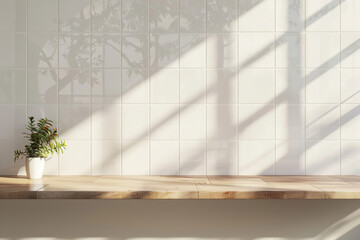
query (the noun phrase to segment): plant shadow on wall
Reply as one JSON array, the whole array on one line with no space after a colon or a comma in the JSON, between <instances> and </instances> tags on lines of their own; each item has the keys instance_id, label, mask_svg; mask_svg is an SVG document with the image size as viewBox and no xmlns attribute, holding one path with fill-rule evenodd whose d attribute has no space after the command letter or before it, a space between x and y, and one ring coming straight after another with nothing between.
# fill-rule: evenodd
<instances>
[{"instance_id":1,"label":"plant shadow on wall","mask_svg":"<svg viewBox=\"0 0 360 240\"><path fill-rule=\"evenodd\" d=\"M66 47L65 55L60 56L60 61L63 61L71 67L79 70L50 70L55 67L51 62L55 58L51 51L45 51L43 47L38 48L39 54L38 65L51 69L49 70L40 70L36 73L41 81L43 75L48 79L52 79L48 85L39 84L37 89L41 104L53 101L53 94L59 92L60 108L66 108L72 104L78 104L75 112L84 108L86 113L91 111L88 105L90 101L90 93L97 89L92 99L97 101L109 103L119 103L119 98L135 90L138 86L143 86L143 82L162 71L160 66L165 68L178 60L177 51L179 47L177 41L170 40L160 47L160 51L152 52L155 46L150 44L150 57L143 49L146 44L129 33L129 37L122 40L124 45L121 50L119 37L115 34L106 34L107 37L92 37L92 45L101 47L94 49L90 43L90 38L83 34L60 34L59 42L71 42ZM288 81L287 87L277 94L276 99L271 99L259 109L242 118L236 123L231 120L234 113L230 103L234 103L236 98L233 93L236 76L236 72L241 74L244 69L273 51L275 47L286 46L289 50L287 54L288 61L292 62L302 56L300 45L283 35L279 35L275 41L262 48L252 56L243 60L240 65L234 66L235 71L220 71L208 70L209 75L213 77L213 81L207 83L206 93L202 92L193 95L187 100L187 104L172 110L164 117L151 127L151 132L155 133L168 123L179 117L179 113L185 113L191 109L192 105L203 103L205 98L210 103L222 103L208 106L208 111L215 116L212 130L217 129L209 135L208 139L221 139L225 144L216 147L223 148L224 155L215 161L213 169L221 169L221 173L231 174L235 166L228 161L236 156L235 145L226 143L234 141L236 137L244 132L280 104L292 103L284 106L287 118L285 121L288 135L282 136L286 140L302 134L290 124L303 118L301 108L290 105L302 105L302 93L305 86L311 84L326 73L331 68L338 64L340 59L346 59L360 48L360 40L356 40L340 52L333 56L318 67L312 70L304 76L296 72L286 72ZM108 88L103 81L104 77L102 70L95 70L91 73L82 69L91 65L94 69L103 67L103 55L107 48L110 54L122 54L122 64L128 65L129 69L123 69L129 77L136 75L141 77L134 77L135 81L122 84L122 92L118 92ZM350 223L359 218L357 203L346 209L347 214L334 216L326 222L321 219L315 223L323 222L323 232L318 233L318 228L308 232L301 231L302 237L312 239L323 239L329 237L342 238L357 226L349 226ZM199 214L193 219L197 221L186 222L180 221L177 226L182 226L181 229L174 229L169 226L170 231L163 233L162 237L174 236L175 237L184 236L214 238L218 236L221 240L225 235L219 235L215 232L210 232L217 227L210 229L206 226L207 234L200 234L198 229L193 228L197 223L205 221L202 217L209 219L218 219L218 214L223 213L218 208L218 202L214 206L200 207L204 203L199 202L198 210ZM291 164L304 164L302 159L304 152L315 146L317 142L326 138L340 127L339 118L320 127L318 138L305 146L284 143L283 153L276 163L281 165L292 159ZM215 38L210 41L215 60L226 59L225 61L210 63L217 68L228 67L228 60L233 52L232 48L230 55L225 55L228 51L223 49L229 46L229 39L223 38ZM228 214L235 213L234 219L238 219L237 213L249 210L255 212L253 216L263 216L263 212L273 212L274 208L265 209L256 207L255 201L249 208L242 208L238 204L222 211ZM90 114L85 114L80 118L73 119L69 117L68 122L60 123L60 130L66 136L67 132L89 121ZM241 225L235 220L231 222L236 224L229 227L238 229L243 234L249 234L247 239L254 239L262 237L258 230L252 231L246 228L248 219ZM182 169L192 169L197 160L204 158L204 150L194 151L187 159ZM137 137L132 139L131 143L122 148L122 154L126 154L137 142L149 138L149 132L139 132ZM342 116L341 125L345 124L357 117L360 110L360 106L356 106ZM306 27L314 23L331 10L332 5L314 14L309 20L305 20ZM196 40L190 40L186 47L180 49L182 55L189 54L204 42ZM142 221L148 225L147 236L158 234L159 226L145 217ZM144 20L134 13L127 23L133 29L138 28ZM313 216L321 216L328 212L334 202L321 203L316 210L320 211ZM292 237L293 232L287 232L288 228L281 233L274 233L270 227L265 230L264 235ZM90 236L98 236L99 232L92 232L88 229L98 230L99 223L92 227L85 227L87 233L77 233L79 237ZM109 216L113 216L114 208L110 208L106 213L102 207L98 214L107 220ZM161 219L169 219L167 213L173 213L172 210L177 208L170 202L168 211L156 211L165 215ZM293 216L307 212L308 206L302 212L290 204L288 211L293 212ZM78 23L71 24L80 28L84 25L89 25L89 20L82 16ZM117 155L121 154L120 150L117 152L113 152L103 164L105 168ZM167 9L162 9L161 18L176 18L169 13ZM110 224L118 222L116 217L109 222L107 230L118 229L118 224L114 226ZM129 233L129 237L138 236L138 229L135 233L130 231L131 227L124 227L124 232ZM56 228L48 228L46 233L42 227L42 236L55 236L51 230ZM252 1L248 9L243 11L243 14L263 1ZM305 84L297 85L295 93L293 87L295 83L289 80L294 78ZM129 216L138 209L122 209L120 215L125 215L123 211L129 211ZM270 164L263 172L274 172L274 166ZM145 70L131 70L145 68L149 65L154 67L150 73ZM333 112L337 108L332 108L325 112L319 119ZM109 5L104 12L108 15L115 8ZM135 60L126 54L127 49L132 49L132 57L136 56ZM213 218L208 217L209 209L213 209L215 213ZM282 201L277 212L284 212L284 205ZM258 162L268 154L272 154L271 150L259 157ZM161 37L152 39L154 43L162 42ZM66 235L67 231L63 231L63 237L74 237L74 235ZM250 163L241 167L247 168L256 163ZM95 115L97 110L92 107L91 114ZM141 211L142 213L151 209L147 206ZM271 223L274 219L267 219L265 225ZM184 235L184 228L192 230ZM105 231L103 236L108 236L111 231ZM227 238L239 236L230 233ZM187 17L188 24L193 24L191 19ZM294 33L294 39L298 38L300 34ZM226 126L225 130L214 126ZM323 163L319 162L317 168L321 168ZM350 154L353 149L349 149L345 154ZM116 239L118 236L109 236L110 239ZM316 119L308 125L316 124ZM187 212L189 208L184 208L182 212ZM45 43L44 46L51 46L51 43ZM167 222L160 229L165 229ZM212 222L216 227L219 222ZM156 27L160 23L152 23ZM100 84L102 92L98 91ZM174 28L177 24L169 25ZM108 90L112 93L109 98ZM90 55L94 56L90 62ZM179 174L175 170L172 174ZM68 228L73 230L73 225ZM302 68L299 64L296 68ZM48 219L47 215L42 219ZM104 124L104 129L108 126ZM93 218L89 215L88 219Z\"/></svg>"},{"instance_id":2,"label":"plant shadow on wall","mask_svg":"<svg viewBox=\"0 0 360 240\"><path fill-rule=\"evenodd\" d=\"M140 141L152 140L169 123L176 121L197 105L206 110L207 116L207 125L199 126L207 130L207 153L204 146L197 147L182 163L181 169L190 170L200 165L204 173L213 174L236 174L236 139L241 140L243 135L265 116L269 115L274 116L275 108L282 107L287 119L283 119L284 134L280 132L281 140L276 147L281 151L277 160L261 170L262 174L274 174L276 165L277 174L304 174L305 168L304 153L322 140L340 128L340 119L322 126L317 137L305 145L304 132L292 124L303 122L303 89L314 82L331 68L339 64L340 59L345 59L358 50L360 45L360 40L355 41L319 66L304 75L299 71L292 71L290 68L302 69L302 56L301 31L294 32L290 28L291 38L287 33L281 34L245 59L239 54L239 64L236 60L236 36L230 33L216 34L210 32L220 32L234 28L236 16L231 14L231 8L218 8L214 1L209 1L208 9L212 14L207 14L208 50L206 91L200 91L192 95L182 104L171 109L155 123L151 122L150 131L136 132L137 136L127 139L127 144L117 151L113 151L98 167L105 169L120 154L126 154ZM65 139L90 139L89 133L73 137L71 133L73 129L91 124L89 118L111 112L111 103L115 104L120 103L121 96L125 98L138 88L147 88L161 72L178 67L182 57L190 55L204 44L205 34L188 34L189 39L181 42L178 33L179 21L185 22L184 26L198 26L202 24L200 14L174 15L177 1L169 1L167 5L151 9L159 19L151 19L149 26L157 32L167 29L177 33L145 34L131 33L131 30L147 29L147 12L142 13L143 5L142 1L132 1L128 7L128 15L122 19L123 28L129 29L129 33L118 34L114 33L96 33L90 34L61 33L58 40L59 52L57 52L55 36L37 46L30 46L38 57L33 63L38 67L50 68L47 70L38 70L39 85L30 85L40 98L39 103L59 103L59 113L74 116L70 118L61 118L59 130ZM287 47L287 61L290 65L286 73L288 82L287 87L262 105L259 109L252 109L250 114L241 115L243 108L236 109L236 74L242 75L244 69L272 54L275 48ZM333 1L304 21L299 14L292 14L294 5L289 4L289 22L300 22L309 27L346 0ZM111 1L102 12L92 17L105 22L99 28L117 28L116 24L120 15L117 1ZM106 74L104 69L122 68L122 76L127 82L122 81L122 86L114 90L114 82L110 83L111 87L107 86ZM67 29L83 29L90 25L90 16L76 13L77 18L71 18L71 24L63 26ZM357 105L342 117L341 126L358 116L359 109ZM250 168L266 157L274 154L274 150L269 150L251 162L240 166L245 169ZM262 1L249 1L239 13L238 18L257 7ZM144 104L161 102L161 93L154 90ZM179 174L178 165L173 170L157 169L155 173ZM59 54L59 65L72 70L53 70L58 64L55 57ZM91 106L91 98L94 103L106 104L105 109ZM113 133L121 132L120 124L113 124ZM107 133L108 124L104 119L102 135ZM41 84L42 76L46 76L46 84ZM58 91L59 101L52 99ZM323 162L318 162L315 168L322 167ZM120 82L121 76L111 80ZM241 116L236 124L236 113ZM226 15L222 22L216 21ZM286 170L297 169L292 173ZM100 135L99 140L107 137ZM179 158L174 155L167 158ZM90 8L84 4L83 9ZM204 163L206 155L208 164ZM84 70L91 67L92 71ZM330 114L335 108L324 115ZM206 139L202 138L205 146ZM178 85L183 83L174 81Z\"/></svg>"}]
</instances>

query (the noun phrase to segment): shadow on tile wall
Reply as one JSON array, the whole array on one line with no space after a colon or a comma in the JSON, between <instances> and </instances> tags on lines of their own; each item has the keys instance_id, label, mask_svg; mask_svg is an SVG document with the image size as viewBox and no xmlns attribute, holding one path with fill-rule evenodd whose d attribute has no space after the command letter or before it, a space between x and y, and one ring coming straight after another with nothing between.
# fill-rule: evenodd
<instances>
[{"instance_id":1,"label":"shadow on tile wall","mask_svg":"<svg viewBox=\"0 0 360 240\"><path fill-rule=\"evenodd\" d=\"M0 174L18 174L23 164L12 165L12 149L23 144L21 134L27 115L44 116L55 120L62 138L66 139L69 149L64 155L48 160L46 174L141 175L155 174L176 175L214 175L249 175L253 174L276 175L359 174L360 168L354 168L360 136L356 130L360 123L359 113L358 54L360 43L355 15L357 6L354 0L310 1L260 0L256 1L238 0L150 0L83 0L74 2L69 0L4 0L1 7L0 40L0 109L3 116L0 120Z\"/></svg>"}]
</instances>

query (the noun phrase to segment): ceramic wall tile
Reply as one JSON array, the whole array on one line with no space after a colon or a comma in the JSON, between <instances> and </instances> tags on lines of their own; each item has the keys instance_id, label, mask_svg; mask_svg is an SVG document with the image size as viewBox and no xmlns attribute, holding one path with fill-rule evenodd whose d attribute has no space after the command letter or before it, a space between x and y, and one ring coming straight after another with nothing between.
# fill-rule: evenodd
<instances>
[{"instance_id":1,"label":"ceramic wall tile","mask_svg":"<svg viewBox=\"0 0 360 240\"><path fill-rule=\"evenodd\" d=\"M122 105L122 139L127 140L138 140L148 139L149 131L149 106L141 104L131 104L127 105Z\"/></svg>"},{"instance_id":2,"label":"ceramic wall tile","mask_svg":"<svg viewBox=\"0 0 360 240\"><path fill-rule=\"evenodd\" d=\"M99 140L121 140L121 105L117 104L92 104L91 131L92 135L92 139ZM113 124L108 124L111 122Z\"/></svg>"},{"instance_id":3,"label":"ceramic wall tile","mask_svg":"<svg viewBox=\"0 0 360 240\"><path fill-rule=\"evenodd\" d=\"M24 164L25 159L23 158L19 159L15 164L14 161L14 149L22 149L25 143L27 142L23 141L0 141L0 150L2 158L0 162L0 174L3 175L25 175L25 168L23 162Z\"/></svg>"},{"instance_id":4,"label":"ceramic wall tile","mask_svg":"<svg viewBox=\"0 0 360 240\"><path fill-rule=\"evenodd\" d=\"M25 0L3 0L0 4L0 32L25 32L26 30L26 5L27 1Z\"/></svg>"},{"instance_id":5,"label":"ceramic wall tile","mask_svg":"<svg viewBox=\"0 0 360 240\"><path fill-rule=\"evenodd\" d=\"M329 68L338 67L340 63L340 35L336 33L310 33L312 34L307 34L306 39L306 67L313 68Z\"/></svg>"},{"instance_id":6,"label":"ceramic wall tile","mask_svg":"<svg viewBox=\"0 0 360 240\"><path fill-rule=\"evenodd\" d=\"M239 139L244 140L275 140L275 108L273 105L253 104L243 104L239 105L238 112L239 118L238 120L239 124L238 133Z\"/></svg>"},{"instance_id":7,"label":"ceramic wall tile","mask_svg":"<svg viewBox=\"0 0 360 240\"><path fill-rule=\"evenodd\" d=\"M328 140L339 140L340 136L340 109L338 105L324 104L308 104L306 107L306 138L313 141Z\"/></svg>"},{"instance_id":8,"label":"ceramic wall tile","mask_svg":"<svg viewBox=\"0 0 360 240\"><path fill-rule=\"evenodd\" d=\"M238 37L239 67L243 68L252 67L260 67L269 68L275 66L275 56L274 58L275 50L275 41L274 34L270 33L241 33Z\"/></svg>"},{"instance_id":9,"label":"ceramic wall tile","mask_svg":"<svg viewBox=\"0 0 360 240\"><path fill-rule=\"evenodd\" d=\"M206 9L206 0L180 0L180 31L183 32L204 32L205 30L205 25L206 19L205 21Z\"/></svg>"},{"instance_id":10,"label":"ceramic wall tile","mask_svg":"<svg viewBox=\"0 0 360 240\"><path fill-rule=\"evenodd\" d=\"M121 15L122 19L121 23L123 32L147 32L149 28L148 29L149 19L148 9L149 7L149 1L147 0L122 0L122 13Z\"/></svg>"},{"instance_id":11,"label":"ceramic wall tile","mask_svg":"<svg viewBox=\"0 0 360 240\"><path fill-rule=\"evenodd\" d=\"M216 104L227 104L236 103L236 90L237 86L236 71L235 69L212 69L207 71L207 80L206 84L207 88L206 94L207 93L206 97L207 103Z\"/></svg>"},{"instance_id":12,"label":"ceramic wall tile","mask_svg":"<svg viewBox=\"0 0 360 240\"><path fill-rule=\"evenodd\" d=\"M206 164L205 157L206 153L205 142L199 141L181 141L180 144L180 175L205 175L206 173Z\"/></svg>"},{"instance_id":13,"label":"ceramic wall tile","mask_svg":"<svg viewBox=\"0 0 360 240\"><path fill-rule=\"evenodd\" d=\"M206 107L202 104L195 104L193 105L181 105L180 108L180 139L185 140L204 140L205 138L205 130L206 126L205 117L205 113Z\"/></svg>"},{"instance_id":14,"label":"ceramic wall tile","mask_svg":"<svg viewBox=\"0 0 360 240\"><path fill-rule=\"evenodd\" d=\"M360 173L360 169L358 165L357 164L357 158L353 156L358 156L360 147L360 142L356 141L355 142L349 141L343 141L341 145L341 175L359 175Z\"/></svg>"},{"instance_id":15,"label":"ceramic wall tile","mask_svg":"<svg viewBox=\"0 0 360 240\"><path fill-rule=\"evenodd\" d=\"M236 31L237 27L236 21L237 11L237 0L207 0L207 32L231 32Z\"/></svg>"},{"instance_id":16,"label":"ceramic wall tile","mask_svg":"<svg viewBox=\"0 0 360 240\"><path fill-rule=\"evenodd\" d=\"M276 143L276 175L305 175L305 142L299 141L280 141Z\"/></svg>"},{"instance_id":17,"label":"ceramic wall tile","mask_svg":"<svg viewBox=\"0 0 360 240\"><path fill-rule=\"evenodd\" d=\"M58 0L28 0L28 14L27 18L28 26L28 31L33 32L58 32ZM22 8L18 8L19 11Z\"/></svg>"},{"instance_id":18,"label":"ceramic wall tile","mask_svg":"<svg viewBox=\"0 0 360 240\"><path fill-rule=\"evenodd\" d=\"M301 68L305 66L305 36L301 34L277 34L276 43L276 67L283 68Z\"/></svg>"},{"instance_id":19,"label":"ceramic wall tile","mask_svg":"<svg viewBox=\"0 0 360 240\"><path fill-rule=\"evenodd\" d=\"M121 103L121 80L122 78L121 73L122 73L120 69L105 69L101 70L93 70L91 74L91 93L92 103L104 103L108 104L115 103Z\"/></svg>"},{"instance_id":20,"label":"ceramic wall tile","mask_svg":"<svg viewBox=\"0 0 360 240\"><path fill-rule=\"evenodd\" d=\"M151 158L150 173L152 175L179 175L179 143L175 141L151 141L150 158Z\"/></svg>"},{"instance_id":21,"label":"ceramic wall tile","mask_svg":"<svg viewBox=\"0 0 360 240\"><path fill-rule=\"evenodd\" d=\"M236 107L233 105L207 105L206 113L207 115L207 140L235 140L236 138L237 125L236 122Z\"/></svg>"},{"instance_id":22,"label":"ceramic wall tile","mask_svg":"<svg viewBox=\"0 0 360 240\"><path fill-rule=\"evenodd\" d=\"M305 103L305 71L300 69L277 69L276 72L276 99L275 99L277 103L300 104Z\"/></svg>"},{"instance_id":23,"label":"ceramic wall tile","mask_svg":"<svg viewBox=\"0 0 360 240\"><path fill-rule=\"evenodd\" d=\"M151 103L179 103L179 70L171 69L165 69L159 71L155 70L151 71L150 82Z\"/></svg>"},{"instance_id":24,"label":"ceramic wall tile","mask_svg":"<svg viewBox=\"0 0 360 240\"><path fill-rule=\"evenodd\" d=\"M275 75L273 69L249 69L245 70L239 71L238 78L238 103L265 103L269 104L274 103L275 85Z\"/></svg>"},{"instance_id":25,"label":"ceramic wall tile","mask_svg":"<svg viewBox=\"0 0 360 240\"><path fill-rule=\"evenodd\" d=\"M91 50L90 35L86 34L60 34L59 37L59 68L89 68L90 64L90 54Z\"/></svg>"},{"instance_id":26,"label":"ceramic wall tile","mask_svg":"<svg viewBox=\"0 0 360 240\"><path fill-rule=\"evenodd\" d=\"M149 141L122 141L122 175L149 175L149 158L150 160L149 153Z\"/></svg>"},{"instance_id":27,"label":"ceramic wall tile","mask_svg":"<svg viewBox=\"0 0 360 240\"><path fill-rule=\"evenodd\" d=\"M236 152L236 142L220 141L213 141L211 142L207 142L207 154L206 152L207 160L207 172L206 170L207 175L237 175L236 166L237 161Z\"/></svg>"},{"instance_id":28,"label":"ceramic wall tile","mask_svg":"<svg viewBox=\"0 0 360 240\"><path fill-rule=\"evenodd\" d=\"M90 32L91 13L91 9L90 0L78 0L75 2L71 0L59 0L59 30L65 32Z\"/></svg>"},{"instance_id":29,"label":"ceramic wall tile","mask_svg":"<svg viewBox=\"0 0 360 240\"><path fill-rule=\"evenodd\" d=\"M93 32L120 32L121 26L121 4L120 0L92 0L92 6L91 10L92 14L91 19L92 19L91 26Z\"/></svg>"},{"instance_id":30,"label":"ceramic wall tile","mask_svg":"<svg viewBox=\"0 0 360 240\"><path fill-rule=\"evenodd\" d=\"M304 21L305 17L305 0L295 0L291 1L285 0L276 0L276 15L275 13L276 21L276 30L278 31L291 32L299 32L303 30L305 25Z\"/></svg>"},{"instance_id":31,"label":"ceramic wall tile","mask_svg":"<svg viewBox=\"0 0 360 240\"><path fill-rule=\"evenodd\" d=\"M42 69L44 70L28 70L27 75L27 87L28 85L27 94L27 102L30 104L57 104L58 96L57 97L58 79L58 73L57 69L52 69L48 70Z\"/></svg>"},{"instance_id":32,"label":"ceramic wall tile","mask_svg":"<svg viewBox=\"0 0 360 240\"><path fill-rule=\"evenodd\" d=\"M306 0L306 31L336 31L340 30L340 2L338 1L327 0L321 1L316 1Z\"/></svg>"},{"instance_id":33,"label":"ceramic wall tile","mask_svg":"<svg viewBox=\"0 0 360 240\"><path fill-rule=\"evenodd\" d=\"M239 175L275 175L275 143L272 141L240 141L238 147L239 145L239 160L238 169Z\"/></svg>"},{"instance_id":34,"label":"ceramic wall tile","mask_svg":"<svg viewBox=\"0 0 360 240\"><path fill-rule=\"evenodd\" d=\"M93 68L120 68L121 64L121 34L92 34L92 48L91 57L92 55L91 63Z\"/></svg>"},{"instance_id":35,"label":"ceramic wall tile","mask_svg":"<svg viewBox=\"0 0 360 240\"><path fill-rule=\"evenodd\" d=\"M148 66L149 52L149 45L148 47L149 41L148 34L139 34L129 33L127 34L123 34L122 37L122 66L125 68L147 68Z\"/></svg>"},{"instance_id":36,"label":"ceramic wall tile","mask_svg":"<svg viewBox=\"0 0 360 240\"><path fill-rule=\"evenodd\" d=\"M317 142L311 142L307 144L306 157L306 175L340 175L340 143L337 141L319 141Z\"/></svg>"},{"instance_id":37,"label":"ceramic wall tile","mask_svg":"<svg viewBox=\"0 0 360 240\"><path fill-rule=\"evenodd\" d=\"M341 2L341 30L344 31L360 31L360 16L356 13L360 10L360 5L358 1L354 0L348 0L350 1L345 1Z\"/></svg>"},{"instance_id":38,"label":"ceramic wall tile","mask_svg":"<svg viewBox=\"0 0 360 240\"><path fill-rule=\"evenodd\" d=\"M35 68L58 68L58 38L57 34L29 34L27 41L27 48L28 50L27 55L28 67Z\"/></svg>"},{"instance_id":39,"label":"ceramic wall tile","mask_svg":"<svg viewBox=\"0 0 360 240\"><path fill-rule=\"evenodd\" d=\"M315 72L319 72L318 76L314 77L307 77L306 82L306 103L340 103L340 71L336 69L327 69L323 70L311 69L307 69L307 76L311 75ZM324 91L324 86L327 86L327 91Z\"/></svg>"},{"instance_id":40,"label":"ceramic wall tile","mask_svg":"<svg viewBox=\"0 0 360 240\"><path fill-rule=\"evenodd\" d=\"M5 105L1 104L0 107L1 116L5 116L0 118L0 140L18 140L23 139L23 135L26 118L26 105Z\"/></svg>"},{"instance_id":41,"label":"ceramic wall tile","mask_svg":"<svg viewBox=\"0 0 360 240\"><path fill-rule=\"evenodd\" d=\"M156 140L175 140L179 139L179 106L171 104L158 104L154 105L151 105L150 112L151 112L150 117L150 129L151 139Z\"/></svg>"},{"instance_id":42,"label":"ceramic wall tile","mask_svg":"<svg viewBox=\"0 0 360 240\"><path fill-rule=\"evenodd\" d=\"M341 74L341 102L344 103L360 103L360 81L358 81L358 80L360 76L360 70L358 69L342 69Z\"/></svg>"},{"instance_id":43,"label":"ceramic wall tile","mask_svg":"<svg viewBox=\"0 0 360 240\"><path fill-rule=\"evenodd\" d=\"M281 104L276 107L276 139L287 140L304 140L305 136L305 106L303 105Z\"/></svg>"},{"instance_id":44,"label":"ceramic wall tile","mask_svg":"<svg viewBox=\"0 0 360 240\"><path fill-rule=\"evenodd\" d=\"M206 49L205 34L181 34L180 39L180 67L189 68L204 68L206 65Z\"/></svg>"},{"instance_id":45,"label":"ceramic wall tile","mask_svg":"<svg viewBox=\"0 0 360 240\"><path fill-rule=\"evenodd\" d=\"M162 68L179 67L179 34L175 33L167 34L154 34L156 33L150 35L150 68Z\"/></svg>"},{"instance_id":46,"label":"ceramic wall tile","mask_svg":"<svg viewBox=\"0 0 360 240\"><path fill-rule=\"evenodd\" d=\"M87 104L62 104L58 106L59 116L58 114L59 122L59 134L60 138L64 139L73 140L89 140L91 135L90 132L90 106Z\"/></svg>"},{"instance_id":47,"label":"ceramic wall tile","mask_svg":"<svg viewBox=\"0 0 360 240\"><path fill-rule=\"evenodd\" d=\"M343 104L341 108L341 139L346 140L359 140L360 138L360 129L359 131L360 123L360 108L358 104Z\"/></svg>"},{"instance_id":48,"label":"ceramic wall tile","mask_svg":"<svg viewBox=\"0 0 360 240\"><path fill-rule=\"evenodd\" d=\"M26 34L22 34L18 33L20 34L0 34L0 68L5 69L21 68L25 68L26 66Z\"/></svg>"},{"instance_id":49,"label":"ceramic wall tile","mask_svg":"<svg viewBox=\"0 0 360 240\"><path fill-rule=\"evenodd\" d=\"M202 103L205 101L206 91L206 71L203 69L181 69L180 72L180 103L185 103L189 104Z\"/></svg>"},{"instance_id":50,"label":"ceramic wall tile","mask_svg":"<svg viewBox=\"0 0 360 240\"><path fill-rule=\"evenodd\" d=\"M0 104L25 104L26 102L26 71L24 70L0 70Z\"/></svg>"},{"instance_id":51,"label":"ceramic wall tile","mask_svg":"<svg viewBox=\"0 0 360 240\"><path fill-rule=\"evenodd\" d=\"M275 27L275 0L252 1L246 0L238 0L238 7L239 10L238 15L238 22L239 26L238 27L239 31L273 31Z\"/></svg>"},{"instance_id":52,"label":"ceramic wall tile","mask_svg":"<svg viewBox=\"0 0 360 240\"><path fill-rule=\"evenodd\" d=\"M91 163L92 175L121 175L121 141L92 141L91 146Z\"/></svg>"},{"instance_id":53,"label":"ceramic wall tile","mask_svg":"<svg viewBox=\"0 0 360 240\"><path fill-rule=\"evenodd\" d=\"M236 53L237 49L237 38L236 34L232 34L228 33L224 34L218 34L212 33L214 34L207 34L207 54L206 52L207 60L207 67L212 68L228 68L232 67L232 68L237 66L237 57ZM242 47L239 45L240 49Z\"/></svg>"},{"instance_id":54,"label":"ceramic wall tile","mask_svg":"<svg viewBox=\"0 0 360 240\"><path fill-rule=\"evenodd\" d=\"M91 175L91 168L90 141L66 141L67 145L67 150L63 154L59 156L59 175Z\"/></svg>"},{"instance_id":55,"label":"ceramic wall tile","mask_svg":"<svg viewBox=\"0 0 360 240\"><path fill-rule=\"evenodd\" d=\"M91 82L90 77L90 72L86 70L59 70L58 93L58 99L60 104L67 104L90 103Z\"/></svg>"},{"instance_id":56,"label":"ceramic wall tile","mask_svg":"<svg viewBox=\"0 0 360 240\"><path fill-rule=\"evenodd\" d=\"M341 66L347 68L359 68L360 66L360 62L359 64L360 58L360 42L359 37L360 39L360 34L344 34L342 35L341 36Z\"/></svg>"},{"instance_id":57,"label":"ceramic wall tile","mask_svg":"<svg viewBox=\"0 0 360 240\"><path fill-rule=\"evenodd\" d=\"M125 103L148 103L149 101L149 81L150 83L149 75L148 71L143 69L123 69L122 72L122 79L121 77L122 83L122 102Z\"/></svg>"},{"instance_id":58,"label":"ceramic wall tile","mask_svg":"<svg viewBox=\"0 0 360 240\"><path fill-rule=\"evenodd\" d=\"M151 32L178 32L179 28L179 0L152 0L149 9L149 23Z\"/></svg>"}]
</instances>

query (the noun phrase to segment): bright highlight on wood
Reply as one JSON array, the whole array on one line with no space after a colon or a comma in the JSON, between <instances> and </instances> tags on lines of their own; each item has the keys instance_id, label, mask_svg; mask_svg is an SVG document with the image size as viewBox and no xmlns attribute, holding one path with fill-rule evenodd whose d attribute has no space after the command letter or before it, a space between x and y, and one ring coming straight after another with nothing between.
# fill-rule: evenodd
<instances>
[{"instance_id":1,"label":"bright highlight on wood","mask_svg":"<svg viewBox=\"0 0 360 240\"><path fill-rule=\"evenodd\" d=\"M48 176L40 180L31 180L21 177L0 177L0 199L360 199L360 176L354 176L254 176L173 176L61 176Z\"/></svg>"}]
</instances>

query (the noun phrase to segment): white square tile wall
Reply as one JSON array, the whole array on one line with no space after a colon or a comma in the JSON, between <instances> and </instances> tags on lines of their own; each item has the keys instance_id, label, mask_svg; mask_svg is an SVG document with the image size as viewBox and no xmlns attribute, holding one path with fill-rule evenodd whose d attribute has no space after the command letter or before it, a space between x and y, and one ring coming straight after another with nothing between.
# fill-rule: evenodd
<instances>
[{"instance_id":1,"label":"white square tile wall","mask_svg":"<svg viewBox=\"0 0 360 240\"><path fill-rule=\"evenodd\" d=\"M23 145L22 131L28 115L51 118L70 147L65 154L48 161L46 174L125 175L173 174L190 175L249 175L254 174L277 175L319 175L360 174L360 168L354 167L359 157L360 123L360 3L356 0L260 0L2 0L0 6L0 174L20 174L24 173L21 163L12 164L12 154L15 146Z\"/></svg>"}]
</instances>

